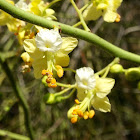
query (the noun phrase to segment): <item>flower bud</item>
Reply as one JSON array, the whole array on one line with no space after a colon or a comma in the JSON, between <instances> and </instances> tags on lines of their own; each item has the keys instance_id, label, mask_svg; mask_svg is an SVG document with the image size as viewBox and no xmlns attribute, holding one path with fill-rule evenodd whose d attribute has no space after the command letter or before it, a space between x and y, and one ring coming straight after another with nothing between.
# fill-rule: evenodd
<instances>
[{"instance_id":1,"label":"flower bud","mask_svg":"<svg viewBox=\"0 0 140 140\"><path fill-rule=\"evenodd\" d=\"M124 70L122 66L123 65L118 64L114 64L116 65L111 66L110 71L112 73L122 73Z\"/></svg>"},{"instance_id":2,"label":"flower bud","mask_svg":"<svg viewBox=\"0 0 140 140\"><path fill-rule=\"evenodd\" d=\"M140 68L129 68L129 69L125 71L125 76L127 80L132 81L140 80Z\"/></svg>"},{"instance_id":3,"label":"flower bud","mask_svg":"<svg viewBox=\"0 0 140 140\"><path fill-rule=\"evenodd\" d=\"M45 81L49 78L46 76L45 75L42 79L42 83L46 86L48 86L47 82Z\"/></svg>"},{"instance_id":4,"label":"flower bud","mask_svg":"<svg viewBox=\"0 0 140 140\"><path fill-rule=\"evenodd\" d=\"M64 97L62 96L58 96L55 94L51 93L47 93L44 97L44 102L49 105L58 103L62 101Z\"/></svg>"},{"instance_id":5,"label":"flower bud","mask_svg":"<svg viewBox=\"0 0 140 140\"><path fill-rule=\"evenodd\" d=\"M56 103L55 99L55 95L52 93L47 93L44 97L44 102L47 104L55 104Z\"/></svg>"}]
</instances>

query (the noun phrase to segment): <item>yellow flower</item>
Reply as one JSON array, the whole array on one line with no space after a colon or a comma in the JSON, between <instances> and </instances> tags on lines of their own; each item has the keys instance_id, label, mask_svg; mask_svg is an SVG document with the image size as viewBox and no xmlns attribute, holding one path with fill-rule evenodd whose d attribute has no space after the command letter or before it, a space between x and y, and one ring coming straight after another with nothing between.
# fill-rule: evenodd
<instances>
[{"instance_id":1,"label":"yellow flower","mask_svg":"<svg viewBox=\"0 0 140 140\"><path fill-rule=\"evenodd\" d=\"M42 76L42 70L46 69L50 71L51 73L54 69L55 71L59 70L60 71L59 67L56 65L64 66L68 66L69 62L69 58L68 54L76 47L78 42L77 39L71 37L67 37L61 38L61 37L57 30L53 30L43 29L38 33L37 33L36 37L32 39L25 39L23 45L26 51L30 56L33 60L32 67L33 65L35 78L41 78Z\"/></svg>"},{"instance_id":2,"label":"yellow flower","mask_svg":"<svg viewBox=\"0 0 140 140\"><path fill-rule=\"evenodd\" d=\"M2 26L7 25L7 26L9 30L9 31L13 32L17 32L19 26L24 26L25 24L25 22L14 18L12 16L1 10L0 11L0 26ZM12 0L8 0L8 2L12 4L13 6L14 4L14 2ZM15 5L16 7L16 4ZM17 5L18 7L18 4Z\"/></svg>"},{"instance_id":3,"label":"yellow flower","mask_svg":"<svg viewBox=\"0 0 140 140\"><path fill-rule=\"evenodd\" d=\"M83 117L84 119L91 118L90 107L93 106L93 108L102 112L110 112L111 108L111 105L107 96L111 91L112 87L113 88L115 81L114 79L110 78L100 78L99 76L95 75L92 69L88 67L84 67L77 70L76 71L76 77L75 75L77 86L77 96L80 101L78 103L76 99L76 105L73 106L68 112L68 118L71 118L69 119L76 117L77 119L82 116L80 115L83 113ZM77 112L81 111L80 112L80 113ZM84 116L85 113L85 118ZM81 78L80 76L81 74ZM88 112L87 110L88 108Z\"/></svg>"},{"instance_id":4,"label":"yellow flower","mask_svg":"<svg viewBox=\"0 0 140 140\"><path fill-rule=\"evenodd\" d=\"M122 1L123 0L93 0L93 2L87 7L83 13L83 16L85 20L96 20L101 16L103 16L103 19L107 22L114 22L116 19L116 22L119 22L120 17L117 12L118 7L121 5Z\"/></svg>"}]
</instances>

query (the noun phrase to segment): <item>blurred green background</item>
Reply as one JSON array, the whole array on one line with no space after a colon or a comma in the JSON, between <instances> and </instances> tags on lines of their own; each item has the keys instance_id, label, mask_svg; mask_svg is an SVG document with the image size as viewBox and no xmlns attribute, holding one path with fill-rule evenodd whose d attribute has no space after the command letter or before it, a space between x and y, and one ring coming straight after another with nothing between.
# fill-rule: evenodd
<instances>
[{"instance_id":1,"label":"blurred green background","mask_svg":"<svg viewBox=\"0 0 140 140\"><path fill-rule=\"evenodd\" d=\"M107 140L140 140L140 91L137 87L137 82L139 81L131 82L126 80L124 74L116 75L109 74L109 77L115 78L116 82L115 86L109 96L112 107L111 113L104 113L97 111L95 117L89 120L81 120L75 124L71 124L67 117L67 110L74 104L74 100L76 97L76 93L69 99L58 104L50 106L44 104L43 97L47 92L54 92L62 90L59 87L55 90L49 89L42 84L41 80L36 80L33 75L33 70L29 73L23 74L21 71L22 61L20 56L23 51L23 47L19 45L15 35L7 30L7 26L2 26L0 29L0 54L6 56L9 65L16 80L20 85L26 99L27 99L31 112L31 118L36 140ZM118 10L118 13L122 16L120 23L107 23L102 20L102 18L96 21L90 21L88 25L92 32L95 33L106 40L126 50L140 55L140 0L124 0L121 6ZM27 135L24 124L24 115L22 109L19 105L19 103L5 74L0 65L0 129L6 130L24 135ZM78 47L70 54L71 60L69 67L75 69L85 66L92 67L96 72L102 69L114 59L114 56L106 52L93 44L80 40L79 41ZM68 0L63 0L52 7L56 12L56 16L59 21L66 24L73 25L79 21L78 16ZM73 73L69 72L65 72L65 76L57 81L64 83L74 83L75 79ZM124 68L134 67L140 65L123 60L120 61ZM78 7L81 7L88 0L76 0ZM10 140L10 138L0 136L0 140Z\"/></svg>"}]
</instances>

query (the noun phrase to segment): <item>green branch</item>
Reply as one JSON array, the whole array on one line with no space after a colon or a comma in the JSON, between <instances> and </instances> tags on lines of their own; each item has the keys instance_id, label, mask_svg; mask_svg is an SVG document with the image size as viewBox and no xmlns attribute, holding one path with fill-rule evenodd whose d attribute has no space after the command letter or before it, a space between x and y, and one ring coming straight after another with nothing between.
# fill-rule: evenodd
<instances>
[{"instance_id":1,"label":"green branch","mask_svg":"<svg viewBox=\"0 0 140 140\"><path fill-rule=\"evenodd\" d=\"M23 98L23 94L18 83L16 81L13 76L13 74L10 69L6 61L0 56L0 63L7 76L7 78L8 78L13 89L15 94L19 101L19 102L21 105L24 111L25 124L27 132L28 133L31 140L34 140L34 137L31 125L30 117L30 113L28 105L24 97Z\"/></svg>"},{"instance_id":2,"label":"green branch","mask_svg":"<svg viewBox=\"0 0 140 140\"><path fill-rule=\"evenodd\" d=\"M55 26L60 26L62 31L62 33L78 38L79 38L97 45L98 46L104 49L109 52L113 55L120 58L131 61L135 62L140 64L140 56L124 50L112 44L96 35L92 33L88 32L85 31L77 28L57 22L48 20L42 17L37 16L30 13L22 10L16 7L4 0L0 0L0 8L14 17L28 22L34 24L44 27L49 28L53 28L55 24Z\"/></svg>"},{"instance_id":3,"label":"green branch","mask_svg":"<svg viewBox=\"0 0 140 140\"><path fill-rule=\"evenodd\" d=\"M8 131L2 130L0 130L0 136L7 137L18 140L29 140L31 139L25 136L13 133Z\"/></svg>"}]
</instances>

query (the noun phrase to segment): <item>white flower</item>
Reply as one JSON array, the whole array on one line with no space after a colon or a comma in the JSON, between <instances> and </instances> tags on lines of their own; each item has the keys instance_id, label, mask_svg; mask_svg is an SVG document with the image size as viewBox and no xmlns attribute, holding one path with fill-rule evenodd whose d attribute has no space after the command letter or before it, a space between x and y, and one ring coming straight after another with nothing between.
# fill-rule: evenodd
<instances>
[{"instance_id":1,"label":"white flower","mask_svg":"<svg viewBox=\"0 0 140 140\"><path fill-rule=\"evenodd\" d=\"M96 81L94 75L94 71L89 67L85 67L78 69L77 71L76 69L76 73L75 80L76 78L77 87L80 88L87 90L90 90L94 88L96 84Z\"/></svg>"},{"instance_id":2,"label":"white flower","mask_svg":"<svg viewBox=\"0 0 140 140\"><path fill-rule=\"evenodd\" d=\"M14 5L17 7L25 11L27 11L29 9L28 5L23 1L25 0L20 0Z\"/></svg>"},{"instance_id":3,"label":"white flower","mask_svg":"<svg viewBox=\"0 0 140 140\"><path fill-rule=\"evenodd\" d=\"M59 33L58 32L58 31L52 29L52 30L45 29L41 29L37 34L35 39L37 48L39 48L39 50L44 52L48 51L50 52L54 52L58 51L61 47L62 41L62 39Z\"/></svg>"}]
</instances>

